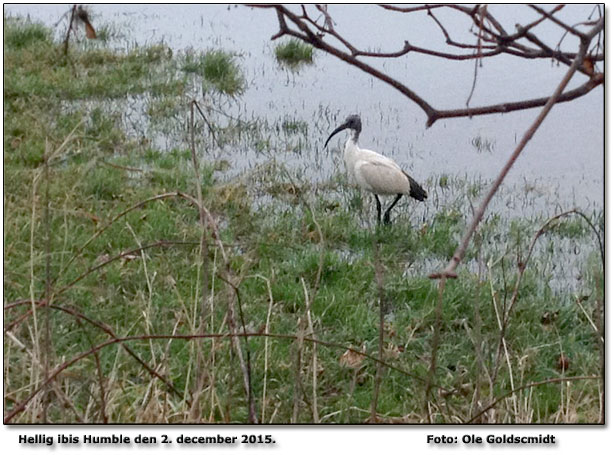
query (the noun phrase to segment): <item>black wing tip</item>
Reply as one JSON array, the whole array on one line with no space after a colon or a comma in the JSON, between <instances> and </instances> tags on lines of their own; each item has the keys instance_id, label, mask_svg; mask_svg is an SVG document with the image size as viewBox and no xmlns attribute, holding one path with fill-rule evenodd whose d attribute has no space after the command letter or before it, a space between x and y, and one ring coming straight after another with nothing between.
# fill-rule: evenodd
<instances>
[{"instance_id":1,"label":"black wing tip","mask_svg":"<svg viewBox=\"0 0 614 455\"><path fill-rule=\"evenodd\" d=\"M410 192L410 196L415 199L419 201L423 201L428 198L428 196L425 190L420 187L417 188L419 189L416 189L412 188Z\"/></svg>"},{"instance_id":2,"label":"black wing tip","mask_svg":"<svg viewBox=\"0 0 614 455\"><path fill-rule=\"evenodd\" d=\"M423 201L428 198L427 192L423 189L421 185L416 182L411 176L404 172L408 179L410 183L410 196L415 199L419 201Z\"/></svg>"}]
</instances>

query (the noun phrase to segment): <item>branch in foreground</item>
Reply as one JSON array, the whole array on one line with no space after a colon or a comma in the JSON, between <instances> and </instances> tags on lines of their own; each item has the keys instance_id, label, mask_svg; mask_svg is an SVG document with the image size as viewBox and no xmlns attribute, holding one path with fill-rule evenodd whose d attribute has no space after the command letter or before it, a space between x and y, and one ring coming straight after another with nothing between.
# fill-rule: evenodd
<instances>
[{"instance_id":1,"label":"branch in foreground","mask_svg":"<svg viewBox=\"0 0 614 455\"><path fill-rule=\"evenodd\" d=\"M56 304L47 304L46 301L36 301L35 304L41 307L46 307L69 314L74 317L77 321L83 320L104 332L109 336L111 340L118 340L119 338L107 324L97 321L74 309ZM181 399L183 398L183 393L176 389L172 383L141 359L136 352L125 343L120 342L123 349L141 365L147 370L150 375L156 377L166 385L168 389ZM28 305L32 302L26 299L11 303L10 308L14 308L20 305ZM190 407L191 401L186 398L186 402ZM29 312L24 315L29 317ZM8 329L5 329L5 333L8 333ZM94 354L98 352L97 350Z\"/></svg>"},{"instance_id":2,"label":"branch in foreground","mask_svg":"<svg viewBox=\"0 0 614 455\"><path fill-rule=\"evenodd\" d=\"M139 335L110 339L103 342L80 354L56 367L47 380L41 384L26 398L5 415L4 424L9 424L15 416L24 411L28 403L50 382L54 380L60 373L79 361L97 352L106 347L119 343L123 343L131 341L156 340L173 340L178 339L187 340L208 338L209 339L230 339L234 337L267 337L292 340L296 339L296 335L265 333L248 333L244 333L168 335ZM414 379L423 379L398 367L394 366L366 353L337 343L320 340L309 337L303 337L303 340L329 347L346 350L374 361ZM582 376L578 377L553 378L519 387L507 393L493 402L474 416L467 423L472 422L489 409L508 396L519 391L527 388L549 383L580 380L600 380L600 376ZM444 387L439 388L445 391Z\"/></svg>"},{"instance_id":3,"label":"branch in foreground","mask_svg":"<svg viewBox=\"0 0 614 455\"><path fill-rule=\"evenodd\" d=\"M52 381L63 371L79 361L99 351L104 348L118 343L122 344L131 341L156 340L182 340L205 339L227 339L231 340L237 337L266 337L291 340L297 340L297 335L282 334L262 333L259 332L251 333L244 332L240 333L232 333L197 334L175 335L138 335L109 339L80 354L56 367L46 380L41 383L30 395L17 405L11 411L6 413L4 420L5 425L10 423L14 417L24 411L29 402L36 396ZM345 351L349 351L364 357L411 378L422 381L422 378L401 368L383 361L376 357L338 343L325 341L309 337L303 337L302 340L333 348L341 349ZM447 390L442 387L438 387L446 392Z\"/></svg>"},{"instance_id":4,"label":"branch in foreground","mask_svg":"<svg viewBox=\"0 0 614 455\"><path fill-rule=\"evenodd\" d=\"M473 218L453 256L446 267L443 271L431 274L428 278L437 279L445 277L450 278L456 278L457 276L455 271L458 265L462 260L473 234L477 228L483 217L487 207L517 159L546 117L575 73L576 69L581 65L588 49L589 41L587 40L581 42L577 57L540 113L533 123L525 133L520 142L508 160L491 186L486 196L476 211ZM599 31L595 27L594 34Z\"/></svg>"},{"instance_id":5,"label":"branch in foreground","mask_svg":"<svg viewBox=\"0 0 614 455\"><path fill-rule=\"evenodd\" d=\"M270 39L274 40L285 35L299 39L356 67L391 86L415 103L424 111L427 117L426 127L429 127L441 118L469 117L497 113L505 113L545 106L551 97L546 97L461 109L442 110L434 108L427 100L398 80L360 59L358 57L390 58L399 57L413 52L450 60L483 59L504 53L526 59L549 58L570 66L578 54L555 51L544 44L528 31L562 8L557 6L545 16L524 26L518 26L516 32L512 34L507 33L497 20L484 8L470 8L457 5L429 5L409 8L393 7L384 8L400 12L412 12L426 10L443 31L448 45L453 47L472 48L475 54L457 54L442 52L412 45L406 40L402 49L395 52L376 52L361 50L354 46L334 29L333 21L327 11L325 15L326 19L323 26L309 16L305 7L300 15L281 5L250 5L262 8L272 8L276 10L280 30ZM436 6L451 8L469 16L474 24L480 24L483 17L494 29L485 27L486 41L494 43L480 48L475 45L466 45L452 41L447 31L431 12ZM574 72L580 72L590 77L587 82L568 92L559 94L555 99L555 103L570 101L586 94L605 81L603 73L593 72L581 65L573 65ZM576 33L582 43L587 43L604 28L603 16L588 33ZM530 38L535 38L528 40L537 46L529 47L518 41ZM336 46L324 40L327 36L342 44ZM590 57L592 62L598 60L604 55L595 55Z\"/></svg>"},{"instance_id":6,"label":"branch in foreground","mask_svg":"<svg viewBox=\"0 0 614 455\"><path fill-rule=\"evenodd\" d=\"M520 386L506 393L495 400L465 422L467 424L475 422L478 418L491 409L504 399L522 390L548 384L572 381L589 380L599 380L600 376L573 376L571 377L553 378Z\"/></svg>"}]
</instances>

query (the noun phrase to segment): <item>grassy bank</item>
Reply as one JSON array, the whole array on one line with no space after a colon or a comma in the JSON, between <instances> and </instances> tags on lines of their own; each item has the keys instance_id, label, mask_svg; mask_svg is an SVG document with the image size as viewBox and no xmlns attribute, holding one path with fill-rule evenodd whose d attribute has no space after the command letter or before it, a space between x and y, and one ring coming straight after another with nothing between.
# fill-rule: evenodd
<instances>
[{"instance_id":1,"label":"grassy bank","mask_svg":"<svg viewBox=\"0 0 614 455\"><path fill-rule=\"evenodd\" d=\"M164 44L113 52L101 44L71 42L67 55L45 27L21 20L5 19L4 225L5 415L12 422L247 422L251 417L263 422L361 423L369 420L374 408L378 422L480 422L518 423L599 422L602 398L600 340L604 294L601 256L589 224L574 213L550 223L536 239L532 256L527 260L531 244L548 217L523 219L492 213L479 229L458 279L448 280L442 295L428 275L448 262L471 215L469 204L480 192L475 183L446 176L429 177L430 204L451 188L461 195L453 203L440 204L423 220L401 209L392 225L375 230L370 198L349 187L342 172L320 185L300 176L283 160L285 151L267 142L267 132L258 121L222 121L210 114L218 105L194 109L195 150L191 150L190 102L194 93L210 94L210 99L239 94L245 89L239 60L221 48L208 55L174 54ZM218 147L232 148L247 135L251 147L272 153L268 163L227 178L225 161L215 158ZM554 279L556 268L565 268L558 250L571 244L585 252L573 291ZM282 131L294 138L306 134L309 125L281 118ZM142 107L138 119L126 118L120 106L131 101ZM152 137L172 134L182 146L166 148ZM380 335L383 339L380 394L375 398ZM603 233L603 214L589 214L589 221ZM251 336L232 338L226 334L246 332ZM144 129L135 134L133 122Z\"/></svg>"}]
</instances>

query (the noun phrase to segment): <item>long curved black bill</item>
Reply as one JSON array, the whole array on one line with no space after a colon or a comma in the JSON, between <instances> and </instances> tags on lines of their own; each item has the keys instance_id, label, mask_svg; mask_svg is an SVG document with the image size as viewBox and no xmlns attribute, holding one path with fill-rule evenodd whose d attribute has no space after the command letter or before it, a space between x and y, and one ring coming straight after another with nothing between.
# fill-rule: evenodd
<instances>
[{"instance_id":1,"label":"long curved black bill","mask_svg":"<svg viewBox=\"0 0 614 455\"><path fill-rule=\"evenodd\" d=\"M342 131L348 127L347 123L344 123L333 131L328 138L325 143L324 149L325 148L332 137L341 131Z\"/></svg>"}]
</instances>

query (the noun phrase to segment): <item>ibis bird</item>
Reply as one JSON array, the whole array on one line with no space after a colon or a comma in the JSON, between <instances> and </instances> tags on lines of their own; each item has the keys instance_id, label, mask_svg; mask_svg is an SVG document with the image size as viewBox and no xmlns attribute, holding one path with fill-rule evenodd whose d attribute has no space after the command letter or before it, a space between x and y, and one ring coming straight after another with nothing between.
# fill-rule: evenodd
<instances>
[{"instance_id":1,"label":"ibis bird","mask_svg":"<svg viewBox=\"0 0 614 455\"><path fill-rule=\"evenodd\" d=\"M352 134L345 143L344 154L344 159L347 170L353 180L362 188L373 194L377 205L378 224L381 224L381 215L382 207L379 196L388 195L395 195L395 199L385 211L383 220L385 224L390 224L390 212L404 194L420 201L427 199L427 192L393 160L373 151L361 148L358 144L358 139L362 129L361 116L353 114L347 117L344 123L335 129L326 140L325 147L333 136L346 129L352 130Z\"/></svg>"}]
</instances>

